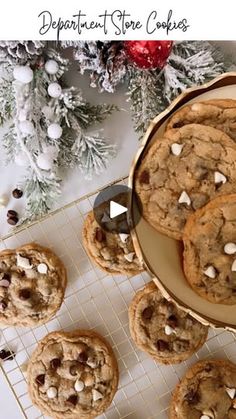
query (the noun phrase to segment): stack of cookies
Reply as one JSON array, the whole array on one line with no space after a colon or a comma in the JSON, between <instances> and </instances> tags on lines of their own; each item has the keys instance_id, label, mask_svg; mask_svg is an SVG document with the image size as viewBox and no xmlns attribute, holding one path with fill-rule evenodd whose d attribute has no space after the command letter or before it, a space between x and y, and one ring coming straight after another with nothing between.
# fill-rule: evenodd
<instances>
[{"instance_id":1,"label":"stack of cookies","mask_svg":"<svg viewBox=\"0 0 236 419\"><path fill-rule=\"evenodd\" d=\"M158 138L148 149L135 174L135 188L142 205L143 217L158 231L174 239L183 240L184 246L184 269L186 278L195 292L209 301L219 304L236 304L236 148L236 101L229 99L225 100L213 100L191 104L182 108L173 115L168 122L163 138Z\"/></svg>"}]
</instances>

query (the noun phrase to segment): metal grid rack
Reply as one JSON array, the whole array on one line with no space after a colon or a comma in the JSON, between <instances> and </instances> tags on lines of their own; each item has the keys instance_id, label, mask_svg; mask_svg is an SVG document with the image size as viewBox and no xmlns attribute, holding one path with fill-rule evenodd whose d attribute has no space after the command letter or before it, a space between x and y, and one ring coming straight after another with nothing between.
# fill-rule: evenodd
<instances>
[{"instance_id":1,"label":"metal grid rack","mask_svg":"<svg viewBox=\"0 0 236 419\"><path fill-rule=\"evenodd\" d=\"M2 239L0 243L0 249L13 248L31 241L35 241L54 250L63 261L67 268L69 280L63 305L55 317L45 325L33 328L26 328L6 327L1 329L0 349L9 348L16 352L15 360L2 362L1 367L7 381L19 405L23 417L28 419L45 418L38 409L33 406L27 392L27 384L25 374L25 366L30 355L36 346L38 341L48 333L57 329L70 330L81 328L94 329L104 336L111 344L118 360L120 375L119 388L111 406L100 418L107 419L166 419L168 415L168 408L172 391L189 366L198 360L210 357L217 357L228 358L236 362L235 334L220 329L216 330L210 329L207 343L189 360L178 365L169 366L159 365L144 353L138 350L130 337L128 321L128 306L135 292L151 279L146 272L131 278L122 275L116 276L108 275L91 263L86 254L81 242L81 234L84 217L92 207L97 193L83 198L49 215L45 218L29 226L25 226L19 231ZM121 179L119 183L125 184L126 179Z\"/></svg>"}]
</instances>

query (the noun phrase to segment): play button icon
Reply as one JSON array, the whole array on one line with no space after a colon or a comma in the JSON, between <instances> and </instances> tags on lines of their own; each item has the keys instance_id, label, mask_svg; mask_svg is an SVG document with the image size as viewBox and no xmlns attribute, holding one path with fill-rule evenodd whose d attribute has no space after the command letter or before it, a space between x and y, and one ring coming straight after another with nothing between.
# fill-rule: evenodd
<instances>
[{"instance_id":1,"label":"play button icon","mask_svg":"<svg viewBox=\"0 0 236 419\"><path fill-rule=\"evenodd\" d=\"M129 234L131 226L132 228L134 223L131 223L130 210L130 205L132 197L132 192L130 188L124 185L112 185L102 190L97 196L95 200L93 209L95 218L100 227L105 230L110 232L119 233ZM135 220L136 225L139 220Z\"/></svg>"},{"instance_id":2,"label":"play button icon","mask_svg":"<svg viewBox=\"0 0 236 419\"><path fill-rule=\"evenodd\" d=\"M110 219L116 218L118 216L128 211L128 208L116 202L111 200L110 203Z\"/></svg>"}]
</instances>

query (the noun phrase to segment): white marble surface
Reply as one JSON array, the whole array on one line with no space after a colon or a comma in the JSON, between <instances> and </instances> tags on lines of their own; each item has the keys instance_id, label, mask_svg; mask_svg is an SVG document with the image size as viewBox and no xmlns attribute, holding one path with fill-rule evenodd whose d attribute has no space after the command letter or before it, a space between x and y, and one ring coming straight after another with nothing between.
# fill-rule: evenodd
<instances>
[{"instance_id":1,"label":"white marble surface","mask_svg":"<svg viewBox=\"0 0 236 419\"><path fill-rule=\"evenodd\" d=\"M83 90L86 98L96 103L104 101L115 103L125 110L113 114L104 125L104 135L109 139L117 144L118 148L117 156L112 162L106 171L101 175L96 177L91 181L85 181L82 175L77 171L68 174L65 180L61 198L57 205L61 206L90 192L120 177L128 174L130 165L138 145L137 138L133 131L129 110L129 105L126 101L125 92L124 88L121 88L116 95L102 94L98 94L96 90L89 88L88 79L82 78L73 72L72 77ZM0 419L20 419L23 417L13 396L1 372L0 375L0 404L1 408ZM5 169L0 162L0 173L1 177L0 188L0 194L5 193L9 194L19 181L22 170L16 166L12 166ZM9 228L6 222L6 211L5 209L0 212L0 236L7 233ZM219 44L230 53L236 54L236 42L224 42ZM11 199L8 206L21 212L21 206L24 201L19 199L19 201Z\"/></svg>"}]
</instances>

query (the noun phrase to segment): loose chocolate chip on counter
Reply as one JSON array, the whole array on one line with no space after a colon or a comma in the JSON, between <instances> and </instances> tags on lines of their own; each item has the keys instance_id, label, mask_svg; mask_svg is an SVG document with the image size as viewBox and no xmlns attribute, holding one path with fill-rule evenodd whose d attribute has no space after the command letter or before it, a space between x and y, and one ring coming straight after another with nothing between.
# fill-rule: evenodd
<instances>
[{"instance_id":1,"label":"loose chocolate chip on counter","mask_svg":"<svg viewBox=\"0 0 236 419\"><path fill-rule=\"evenodd\" d=\"M28 300L31 296L31 291L29 289L25 288L19 291L19 298L22 300Z\"/></svg>"},{"instance_id":2,"label":"loose chocolate chip on counter","mask_svg":"<svg viewBox=\"0 0 236 419\"><path fill-rule=\"evenodd\" d=\"M74 394L74 395L69 396L69 399L68 397L67 402L75 406L77 404L78 400L78 396Z\"/></svg>"},{"instance_id":3,"label":"loose chocolate chip on counter","mask_svg":"<svg viewBox=\"0 0 236 419\"><path fill-rule=\"evenodd\" d=\"M20 199L23 195L23 191L17 188L15 188L12 192L12 196L17 199Z\"/></svg>"},{"instance_id":4,"label":"loose chocolate chip on counter","mask_svg":"<svg viewBox=\"0 0 236 419\"><path fill-rule=\"evenodd\" d=\"M190 404L197 404L199 401L199 396L197 392L198 391L196 391L192 389L190 389L188 393L185 396L185 400Z\"/></svg>"},{"instance_id":5,"label":"loose chocolate chip on counter","mask_svg":"<svg viewBox=\"0 0 236 419\"><path fill-rule=\"evenodd\" d=\"M169 316L167 320L167 323L170 327L175 328L178 326L178 321L177 317L173 314Z\"/></svg>"},{"instance_id":6,"label":"loose chocolate chip on counter","mask_svg":"<svg viewBox=\"0 0 236 419\"><path fill-rule=\"evenodd\" d=\"M146 170L144 170L141 174L139 178L139 180L141 184L149 184L150 178L149 172Z\"/></svg>"},{"instance_id":7,"label":"loose chocolate chip on counter","mask_svg":"<svg viewBox=\"0 0 236 419\"><path fill-rule=\"evenodd\" d=\"M96 240L99 242L103 242L105 239L105 235L103 231L101 230L103 229L97 228L96 227L95 236Z\"/></svg>"},{"instance_id":8,"label":"loose chocolate chip on counter","mask_svg":"<svg viewBox=\"0 0 236 419\"><path fill-rule=\"evenodd\" d=\"M61 360L59 358L55 358L51 360L50 363L50 367L55 370L61 366Z\"/></svg>"},{"instance_id":9,"label":"loose chocolate chip on counter","mask_svg":"<svg viewBox=\"0 0 236 419\"><path fill-rule=\"evenodd\" d=\"M5 361L6 360L13 360L15 356L15 353L13 351L2 349L0 352L0 359Z\"/></svg>"},{"instance_id":10,"label":"loose chocolate chip on counter","mask_svg":"<svg viewBox=\"0 0 236 419\"><path fill-rule=\"evenodd\" d=\"M8 224L13 225L13 226L17 224L19 220L18 217L12 217L7 219Z\"/></svg>"},{"instance_id":11,"label":"loose chocolate chip on counter","mask_svg":"<svg viewBox=\"0 0 236 419\"><path fill-rule=\"evenodd\" d=\"M78 365L76 364L72 364L74 365L71 365L69 370L71 375L74 376L76 376L78 371Z\"/></svg>"},{"instance_id":12,"label":"loose chocolate chip on counter","mask_svg":"<svg viewBox=\"0 0 236 419\"><path fill-rule=\"evenodd\" d=\"M143 310L142 315L143 319L148 320L150 320L152 318L153 312L153 310L154 312L153 307L149 306L147 307Z\"/></svg>"},{"instance_id":13,"label":"loose chocolate chip on counter","mask_svg":"<svg viewBox=\"0 0 236 419\"><path fill-rule=\"evenodd\" d=\"M41 374L37 376L35 380L37 384L41 386L44 385L45 381L45 375L43 374Z\"/></svg>"},{"instance_id":14,"label":"loose chocolate chip on counter","mask_svg":"<svg viewBox=\"0 0 236 419\"><path fill-rule=\"evenodd\" d=\"M85 363L88 359L88 354L84 351L82 351L78 356L78 361L82 363Z\"/></svg>"},{"instance_id":15,"label":"loose chocolate chip on counter","mask_svg":"<svg viewBox=\"0 0 236 419\"><path fill-rule=\"evenodd\" d=\"M160 339L161 340L157 340L156 345L157 349L162 352L163 351L167 351L169 350L169 346L168 342L165 341Z\"/></svg>"}]
</instances>

